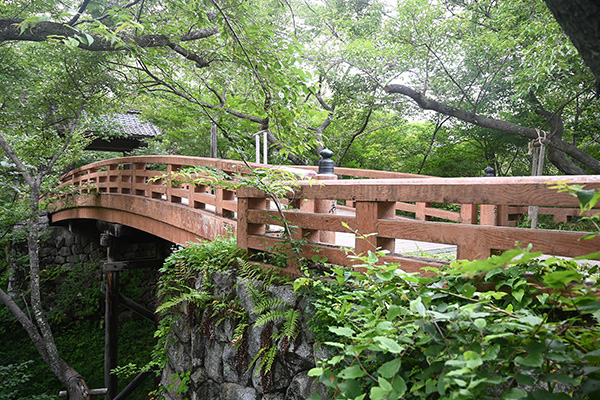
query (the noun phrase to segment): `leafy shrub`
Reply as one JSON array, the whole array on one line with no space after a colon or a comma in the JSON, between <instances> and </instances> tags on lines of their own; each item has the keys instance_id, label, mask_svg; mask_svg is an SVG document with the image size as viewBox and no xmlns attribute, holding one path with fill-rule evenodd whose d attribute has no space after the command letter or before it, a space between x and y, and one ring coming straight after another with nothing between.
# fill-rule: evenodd
<instances>
[{"instance_id":1,"label":"leafy shrub","mask_svg":"<svg viewBox=\"0 0 600 400\"><path fill-rule=\"evenodd\" d=\"M318 366L309 372L330 388L332 399L531 399L596 398L600 393L600 332L598 322L600 304L596 298L597 283L583 284L584 278L575 263L553 259L537 262L537 254L517 249L489 259L470 262L458 262L430 277L406 274L395 265L375 266L380 254L370 253L363 257L365 273L338 268L333 270L331 279L304 281L300 285L313 300L313 315L310 323L319 341L329 350L329 357L319 361Z\"/></svg>"}]
</instances>

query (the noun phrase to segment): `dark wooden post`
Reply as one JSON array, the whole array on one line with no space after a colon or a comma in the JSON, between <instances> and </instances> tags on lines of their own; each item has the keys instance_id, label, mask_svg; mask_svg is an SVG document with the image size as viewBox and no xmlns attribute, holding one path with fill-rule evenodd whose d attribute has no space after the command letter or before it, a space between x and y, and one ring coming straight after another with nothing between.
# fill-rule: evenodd
<instances>
[{"instance_id":1,"label":"dark wooden post","mask_svg":"<svg viewBox=\"0 0 600 400\"><path fill-rule=\"evenodd\" d=\"M118 366L118 303L119 299L118 276L118 272L114 271L108 271L104 273L106 278L105 313L105 346L104 369L104 383L108 391L105 397L106 400L112 400L118 393L118 377L110 372ZM107 244L107 261L112 262L116 261L116 257L117 245L115 240L105 231L101 240L103 244Z\"/></svg>"}]
</instances>

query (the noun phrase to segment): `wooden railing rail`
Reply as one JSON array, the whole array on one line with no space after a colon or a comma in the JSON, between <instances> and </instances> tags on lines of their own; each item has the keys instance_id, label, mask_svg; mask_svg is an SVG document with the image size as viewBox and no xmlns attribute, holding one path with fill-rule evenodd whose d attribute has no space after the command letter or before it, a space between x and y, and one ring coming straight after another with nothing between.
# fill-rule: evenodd
<instances>
[{"instance_id":1,"label":"wooden railing rail","mask_svg":"<svg viewBox=\"0 0 600 400\"><path fill-rule=\"evenodd\" d=\"M389 251L388 260L402 262L403 269L414 270L425 265L432 265L432 261L395 254L395 239L404 239L456 245L459 258L475 259L489 256L492 251L513 248L517 243L532 244L534 249L548 254L571 257L594 252L600 247L599 238L583 241L578 240L584 233L507 227L509 213L523 213L528 205L540 205L541 212L553 215L572 215L579 205L576 198L548 189L548 182L564 181L566 177L435 178L381 171L369 171L339 168L335 172L342 177L367 178L355 179L323 180L320 184L300 182L300 196L292 204L299 208L285 211L284 216L296 228L294 238L308 240L303 253L307 258L317 253L338 264L349 264L348 259L335 243L335 233L355 233L354 251L361 252L379 247ZM250 251L267 250L283 240L278 233L269 232L268 226L280 225L264 193L254 188L240 188L236 191L212 188L207 185L192 185L171 180L182 169L189 166L213 167L229 174L248 172L248 165L239 161L177 156L140 156L106 160L75 169L62 177L63 185L72 184L84 191L92 187L100 193L130 195L162 201L209 213L231 220L237 231L239 246ZM567 178L573 184L585 185L589 188L600 188L600 176L575 176ZM299 174L315 174L315 167L295 167ZM399 215L399 211L414 213L414 219ZM452 211L438 207L453 204ZM378 176L394 177L390 179L377 179ZM250 163L251 168L264 165Z\"/></svg>"},{"instance_id":2,"label":"wooden railing rail","mask_svg":"<svg viewBox=\"0 0 600 400\"><path fill-rule=\"evenodd\" d=\"M493 250L508 250L519 244L532 244L533 250L552 255L572 257L593 253L600 249L600 236L590 240L578 240L586 233L495 226L503 207L514 206L525 204L546 207L578 207L578 201L575 197L549 189L549 183L563 181L566 177L511 177L507 178L457 178L345 180L325 181L318 185L301 184L301 198L310 201L334 201L352 199L355 205L355 215L333 215L326 213L305 213L300 210L285 211L284 216L300 233L318 230L356 234L354 249L357 253L378 248L388 250L391 254L386 259L401 263L402 268L413 271L433 263L412 257L408 258L395 254L395 239L407 239L456 245L459 259L473 259L489 257ZM265 209L265 195L255 188L240 188L238 192L238 213L245 218L238 220L238 240L240 247L250 250L267 250L283 241L278 236L265 234L265 225L277 223L274 211ZM412 220L396 217L397 202L412 202L460 204L462 218L468 223L453 223ZM326 257L332 262L344 265L352 263L337 247L321 242L305 244L303 254L308 257L315 254ZM600 176L569 176L569 182L596 189L600 188Z\"/></svg>"}]
</instances>

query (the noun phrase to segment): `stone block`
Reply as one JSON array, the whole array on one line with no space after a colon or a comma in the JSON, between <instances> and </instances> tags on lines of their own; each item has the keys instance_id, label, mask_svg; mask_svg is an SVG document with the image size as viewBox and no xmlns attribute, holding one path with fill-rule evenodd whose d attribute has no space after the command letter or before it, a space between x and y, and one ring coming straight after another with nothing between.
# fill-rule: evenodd
<instances>
[{"instance_id":1,"label":"stone block","mask_svg":"<svg viewBox=\"0 0 600 400\"><path fill-rule=\"evenodd\" d=\"M261 396L257 393L255 389L239 385L232 383L226 383L222 385L222 394L219 400L260 400ZM261 398L264 399L264 397Z\"/></svg>"},{"instance_id":2,"label":"stone block","mask_svg":"<svg viewBox=\"0 0 600 400\"><path fill-rule=\"evenodd\" d=\"M309 398L315 394L318 394L322 400L326 400L326 387L318 381L318 377L310 377L307 375L307 371L303 371L294 376L286 392L285 400L304 400Z\"/></svg>"},{"instance_id":3,"label":"stone block","mask_svg":"<svg viewBox=\"0 0 600 400\"><path fill-rule=\"evenodd\" d=\"M208 377L212 380L219 383L223 383L223 363L222 359L224 344L214 341L209 342L211 343L206 343L205 351L205 355L204 366Z\"/></svg>"},{"instance_id":4,"label":"stone block","mask_svg":"<svg viewBox=\"0 0 600 400\"><path fill-rule=\"evenodd\" d=\"M223 373L224 381L238 384L244 386L249 386L251 381L250 371L248 371L242 366L236 364L236 356L238 351L235 346L225 343L223 353Z\"/></svg>"}]
</instances>

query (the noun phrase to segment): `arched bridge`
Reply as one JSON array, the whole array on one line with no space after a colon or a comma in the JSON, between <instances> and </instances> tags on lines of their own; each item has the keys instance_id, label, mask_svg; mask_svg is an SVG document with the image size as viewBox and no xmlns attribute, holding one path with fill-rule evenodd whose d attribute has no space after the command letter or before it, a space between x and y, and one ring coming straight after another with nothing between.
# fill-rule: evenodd
<instances>
[{"instance_id":1,"label":"arched bridge","mask_svg":"<svg viewBox=\"0 0 600 400\"><path fill-rule=\"evenodd\" d=\"M287 208L279 213L265 193L254 187L222 188L182 182L182 171L193 166L211 167L225 172L233 180L257 167L280 168L257 164L247 164L237 161L179 156L141 156L119 158L98 162L73 170L61 178L67 194L56 204L51 216L53 222L75 219L93 219L123 224L152 234L175 243L202 240L211 240L220 235L237 234L238 246L245 249L267 251L283 241L280 228L282 216L292 225L295 238L304 240L303 255L308 258L316 254L342 266L352 264L340 247L352 247L358 253L379 247L389 251L387 260L401 263L403 269L412 271L437 262L412 255L401 255L399 240L415 240L456 246L458 258L474 259L487 257L495 250L507 250L518 244L532 244L533 250L553 255L573 257L599 251L600 237L581 241L582 232L519 228L515 226L530 206L538 206L540 214L550 215L557 221L566 221L579 215L579 203L576 197L550 189L550 183L568 180L573 184L584 185L588 189L600 189L600 176L441 178L390 172L337 168L334 175L318 176L315 167L295 167L291 170L301 179L287 201Z\"/></svg>"}]
</instances>

